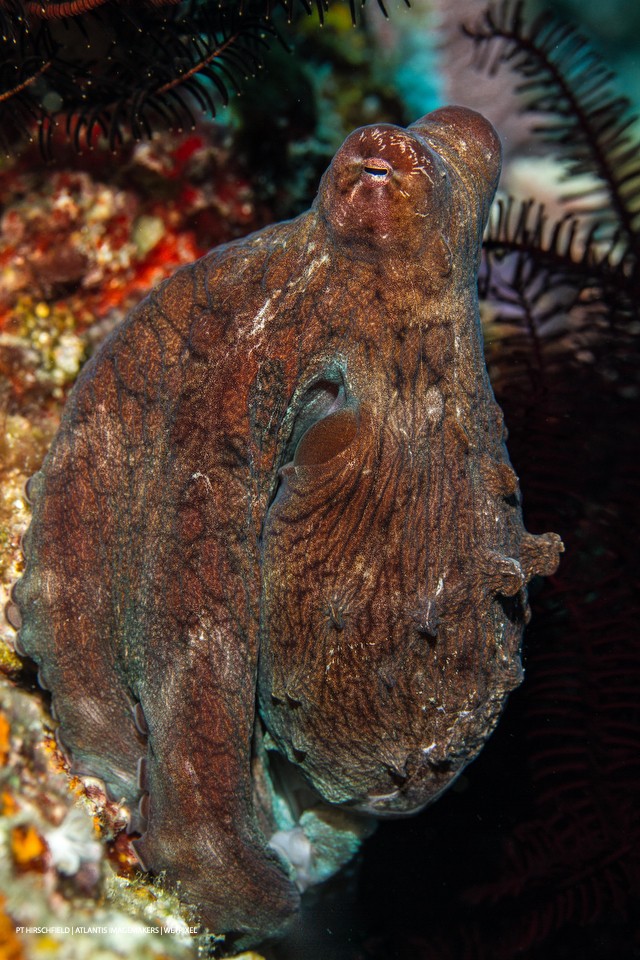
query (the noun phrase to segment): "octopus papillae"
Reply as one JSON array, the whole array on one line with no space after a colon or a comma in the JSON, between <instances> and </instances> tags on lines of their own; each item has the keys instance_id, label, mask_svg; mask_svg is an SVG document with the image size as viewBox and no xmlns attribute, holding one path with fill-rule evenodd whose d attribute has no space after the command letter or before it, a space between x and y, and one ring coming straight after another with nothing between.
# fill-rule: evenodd
<instances>
[{"instance_id":1,"label":"octopus papillae","mask_svg":"<svg viewBox=\"0 0 640 960\"><path fill-rule=\"evenodd\" d=\"M500 145L492 125L472 110L448 106L407 127L383 124L356 129L338 150L309 212L212 251L153 290L87 363L70 397L58 435L28 490L34 515L24 541L26 567L8 612L19 633L15 649L38 664L41 684L51 691L60 743L77 773L101 777L110 795L129 804L134 848L144 869L163 877L205 927L244 945L282 932L299 907L300 888L334 870L355 851L365 818L414 813L438 797L477 753L494 727L509 692L522 681L520 650L530 577L554 572L562 545L556 534L530 535L523 527L518 482L505 449L505 428L485 368L476 287L481 238L500 171Z\"/></svg>"}]
</instances>

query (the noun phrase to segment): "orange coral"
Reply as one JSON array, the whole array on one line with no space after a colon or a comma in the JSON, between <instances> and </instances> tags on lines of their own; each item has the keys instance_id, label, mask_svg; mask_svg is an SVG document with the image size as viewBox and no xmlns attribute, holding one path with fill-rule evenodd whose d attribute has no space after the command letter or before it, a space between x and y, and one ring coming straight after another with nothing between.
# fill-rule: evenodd
<instances>
[{"instance_id":1,"label":"orange coral","mask_svg":"<svg viewBox=\"0 0 640 960\"><path fill-rule=\"evenodd\" d=\"M13 795L9 791L5 790L0 795L0 816L4 816L6 817L14 815L18 809L18 805Z\"/></svg>"},{"instance_id":2,"label":"orange coral","mask_svg":"<svg viewBox=\"0 0 640 960\"><path fill-rule=\"evenodd\" d=\"M0 957L4 960L22 960L25 956L23 947L16 933L14 921L5 911L6 898L0 894Z\"/></svg>"},{"instance_id":3,"label":"orange coral","mask_svg":"<svg viewBox=\"0 0 640 960\"><path fill-rule=\"evenodd\" d=\"M10 725L4 714L0 713L0 766L4 766L6 764L9 752L10 744Z\"/></svg>"},{"instance_id":4,"label":"orange coral","mask_svg":"<svg viewBox=\"0 0 640 960\"><path fill-rule=\"evenodd\" d=\"M47 849L46 844L36 829L31 825L13 827L11 831L11 851L16 867L24 869L39 869L42 865L42 861Z\"/></svg>"}]
</instances>

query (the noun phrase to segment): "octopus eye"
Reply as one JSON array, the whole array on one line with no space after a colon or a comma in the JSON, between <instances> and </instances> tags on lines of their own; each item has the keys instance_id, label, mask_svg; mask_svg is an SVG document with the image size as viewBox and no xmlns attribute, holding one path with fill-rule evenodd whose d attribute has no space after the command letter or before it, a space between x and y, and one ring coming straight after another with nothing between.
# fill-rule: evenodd
<instances>
[{"instance_id":1,"label":"octopus eye","mask_svg":"<svg viewBox=\"0 0 640 960\"><path fill-rule=\"evenodd\" d=\"M393 171L391 165L385 160L381 158L370 158L363 161L362 169L364 174L368 177L382 181L389 179Z\"/></svg>"},{"instance_id":2,"label":"octopus eye","mask_svg":"<svg viewBox=\"0 0 640 960\"><path fill-rule=\"evenodd\" d=\"M295 466L306 466L319 465L327 462L347 448L354 438L357 431L357 415L352 409L344 408L318 421L305 432L298 444L295 453L293 462Z\"/></svg>"}]
</instances>

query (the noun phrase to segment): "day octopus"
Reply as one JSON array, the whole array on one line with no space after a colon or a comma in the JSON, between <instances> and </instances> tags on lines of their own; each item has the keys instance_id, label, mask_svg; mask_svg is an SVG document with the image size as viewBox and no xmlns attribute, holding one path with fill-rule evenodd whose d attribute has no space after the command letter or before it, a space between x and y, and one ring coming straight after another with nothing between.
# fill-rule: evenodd
<instances>
[{"instance_id":1,"label":"day octopus","mask_svg":"<svg viewBox=\"0 0 640 960\"><path fill-rule=\"evenodd\" d=\"M51 691L60 744L76 773L101 777L110 796L130 805L132 842L143 869L162 876L202 925L239 946L280 934L299 908L300 889L339 868L354 852L371 816L411 815L439 796L475 756L494 727L508 694L522 679L520 647L528 612L526 583L535 575L554 572L562 546L557 534L530 535L523 527L518 482L505 449L505 428L485 368L476 287L482 234L500 171L500 145L492 125L472 110L448 106L407 127L381 124L356 129L338 150L309 212L212 251L153 290L84 367L44 465L28 484L34 515L24 542L26 567L9 610L19 653L37 662L42 685Z\"/></svg>"}]
</instances>

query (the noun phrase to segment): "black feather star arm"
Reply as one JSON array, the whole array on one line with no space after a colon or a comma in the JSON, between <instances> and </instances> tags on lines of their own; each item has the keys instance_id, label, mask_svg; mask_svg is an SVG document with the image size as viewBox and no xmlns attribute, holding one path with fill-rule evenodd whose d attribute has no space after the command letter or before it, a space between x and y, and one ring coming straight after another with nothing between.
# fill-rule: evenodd
<instances>
[{"instance_id":1,"label":"black feather star arm","mask_svg":"<svg viewBox=\"0 0 640 960\"><path fill-rule=\"evenodd\" d=\"M11 154L20 140L38 138L44 155L51 156L58 141L71 142L78 151L90 149L101 134L114 150L126 135L141 140L158 128L191 129L201 114L210 115L262 67L271 43L281 38L272 18L276 8L282 9L290 23L298 10L316 14L321 24L330 6L329 0L203 0L149 0L136 4L115 0L0 0L0 151ZM366 0L348 0L354 25ZM377 0L385 16L384 0Z\"/></svg>"},{"instance_id":2,"label":"black feather star arm","mask_svg":"<svg viewBox=\"0 0 640 960\"><path fill-rule=\"evenodd\" d=\"M599 293L614 290L617 301L626 301L630 308L637 294L636 258L620 227L607 238L601 238L601 222L570 211L557 220L550 219L543 204L532 199L520 200L508 196L498 198L493 207L484 240L484 249L487 260L486 269L480 278L480 295L489 300L499 294L498 285L493 283L492 262L510 255L516 256L516 266L512 273L520 279L544 274L546 279L553 277L573 285L575 292L575 303L584 298L584 290L595 287Z\"/></svg>"},{"instance_id":3,"label":"black feather star arm","mask_svg":"<svg viewBox=\"0 0 640 960\"><path fill-rule=\"evenodd\" d=\"M640 151L631 131L638 118L632 115L628 99L615 93L612 83L614 75L588 43L575 29L545 11L529 22L522 0L504 0L489 5L478 22L464 27L465 33L474 41L477 66L493 72L507 63L519 77L516 89L522 96L523 109L540 117L534 130L567 164L567 179L586 173L593 175L599 180L591 194L591 212L599 215L601 228L609 224L612 232L620 230L636 258L640 260Z\"/></svg>"},{"instance_id":4,"label":"black feather star arm","mask_svg":"<svg viewBox=\"0 0 640 960\"><path fill-rule=\"evenodd\" d=\"M637 336L633 320L638 318L640 276L637 261L621 229L604 239L600 239L600 224L569 212L556 221L547 215L544 205L533 200L517 200L508 197L498 199L493 208L484 241L483 262L479 277L479 294L493 318L487 331L488 355L508 349L518 369L540 388L551 369L579 364L587 359L607 375L608 365L602 360L613 351L619 356L633 351Z\"/></svg>"},{"instance_id":5,"label":"black feather star arm","mask_svg":"<svg viewBox=\"0 0 640 960\"><path fill-rule=\"evenodd\" d=\"M99 60L87 55L87 46L80 44L80 54L73 60L73 49L68 52L67 66L54 90L60 101L60 108L45 116L40 128L41 144L45 156L51 154L53 140L62 123L76 150L91 148L97 136L103 135L114 150L127 133L137 140L149 137L155 128L165 127L179 131L195 127L200 112L215 116L218 106L228 104L230 90L239 90L244 79L258 70L274 30L270 23L247 16L213 14L206 10L172 7L157 20L148 22L133 17L129 11L118 12L117 34ZM81 27L88 31L88 46L112 24L105 20L106 10L84 17Z\"/></svg>"},{"instance_id":6,"label":"black feather star arm","mask_svg":"<svg viewBox=\"0 0 640 960\"><path fill-rule=\"evenodd\" d=\"M227 103L231 89L239 89L244 79L259 69L270 40L275 36L275 28L266 18L248 13L241 17L235 5L223 7L188 2L156 9L109 2L92 11L87 3L56 4L60 19L44 16L38 19L33 11L17 17L3 10L2 15L13 27L14 37L6 30L0 42L5 64L0 73L0 126L6 131L3 146L9 152L21 127L32 138L35 126L43 153L50 157L56 138L71 140L77 150L91 148L102 133L113 150L127 133L137 140L148 136L157 126L180 130L194 126L200 111L215 115L218 105ZM41 8L50 14L52 5Z\"/></svg>"},{"instance_id":7,"label":"black feather star arm","mask_svg":"<svg viewBox=\"0 0 640 960\"><path fill-rule=\"evenodd\" d=\"M615 95L612 75L581 35L545 12L530 20L521 0L490 3L476 24L462 28L475 45L476 67L494 72L506 64L513 70L524 111L536 114L534 133L565 164L567 188L564 199L567 213L555 221L538 201L501 198L494 207L485 239L480 291L492 318L489 330L489 355L494 331L501 350L508 349L527 378L526 392L534 381L538 390L553 369L588 361L608 377L615 353L618 362L635 353L635 324L640 317L640 147L633 132L635 121L626 98ZM573 177L588 175L594 185L578 195L570 190Z\"/></svg>"},{"instance_id":8,"label":"black feather star arm","mask_svg":"<svg viewBox=\"0 0 640 960\"><path fill-rule=\"evenodd\" d=\"M0 153L9 153L12 144L24 130L34 127L42 120L43 112L35 92L42 84L46 76L54 71L53 51L46 35L34 36L24 19L12 14L10 10L0 9Z\"/></svg>"},{"instance_id":9,"label":"black feather star arm","mask_svg":"<svg viewBox=\"0 0 640 960\"><path fill-rule=\"evenodd\" d=\"M63 19L84 14L108 4L110 0L2 0L2 6L22 15L30 15L49 20ZM292 19L296 6L303 8L308 15L315 10L321 23L330 6L329 0L264 0L260 13L268 18L275 7L280 6L287 12L288 19ZM348 0L353 23L356 24L358 10L364 8L367 0ZM148 0L144 6L151 8L167 7L180 3L180 0ZM242 15L251 4L251 0L240 0L237 9ZM388 16L383 0L375 0L383 15ZM410 7L410 0L404 0L406 6Z\"/></svg>"}]
</instances>

